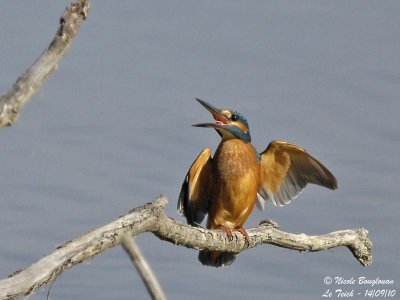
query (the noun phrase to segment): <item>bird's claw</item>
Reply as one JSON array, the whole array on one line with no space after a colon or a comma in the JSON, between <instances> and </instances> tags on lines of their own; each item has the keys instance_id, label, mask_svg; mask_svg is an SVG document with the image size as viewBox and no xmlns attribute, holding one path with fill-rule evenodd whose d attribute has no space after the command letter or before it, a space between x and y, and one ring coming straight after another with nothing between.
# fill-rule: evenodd
<instances>
[{"instance_id":1,"label":"bird's claw","mask_svg":"<svg viewBox=\"0 0 400 300\"><path fill-rule=\"evenodd\" d=\"M239 228L234 229L234 231L240 232L243 236L245 241L245 245L248 247L250 244L249 240L249 236L246 230L242 227Z\"/></svg>"},{"instance_id":2,"label":"bird's claw","mask_svg":"<svg viewBox=\"0 0 400 300\"><path fill-rule=\"evenodd\" d=\"M247 231L242 227L241 227L233 229L233 231L235 231L240 232L243 236L245 241L245 245L248 247L250 245L249 238ZM232 230L229 229L223 226L220 226L217 228L225 232L227 236L229 241L232 241L233 239L233 235Z\"/></svg>"},{"instance_id":3,"label":"bird's claw","mask_svg":"<svg viewBox=\"0 0 400 300\"><path fill-rule=\"evenodd\" d=\"M233 235L231 230L223 226L219 226L219 229L225 232L227 236L229 241L232 241L233 239Z\"/></svg>"}]
</instances>

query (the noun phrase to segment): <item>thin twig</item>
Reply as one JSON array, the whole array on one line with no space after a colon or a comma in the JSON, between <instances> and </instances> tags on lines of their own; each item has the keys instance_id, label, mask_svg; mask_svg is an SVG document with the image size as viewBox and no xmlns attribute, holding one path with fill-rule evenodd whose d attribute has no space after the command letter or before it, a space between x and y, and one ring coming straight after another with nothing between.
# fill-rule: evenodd
<instances>
[{"instance_id":1,"label":"thin twig","mask_svg":"<svg viewBox=\"0 0 400 300\"><path fill-rule=\"evenodd\" d=\"M152 298L156 300L165 300L166 297L159 283L150 266L141 252L135 241L130 237L126 235L122 236L121 244L122 246L127 253L131 260L133 262L147 289Z\"/></svg>"}]
</instances>

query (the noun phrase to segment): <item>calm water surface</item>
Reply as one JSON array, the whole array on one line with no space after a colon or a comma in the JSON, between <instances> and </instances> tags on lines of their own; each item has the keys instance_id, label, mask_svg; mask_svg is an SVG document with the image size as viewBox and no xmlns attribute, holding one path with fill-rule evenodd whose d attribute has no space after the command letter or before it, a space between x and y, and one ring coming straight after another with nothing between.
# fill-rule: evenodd
<instances>
[{"instance_id":1,"label":"calm water surface","mask_svg":"<svg viewBox=\"0 0 400 300\"><path fill-rule=\"evenodd\" d=\"M0 186L0 278L27 266L54 250L57 245L108 222L164 192L169 198L168 214L183 221L174 210L182 180L189 166L200 151L207 146L215 150L220 138L213 131L190 127L194 123L210 121L210 116L193 98L200 97L220 107L236 108L249 119L254 144L261 152L272 139L282 139L301 145L323 162L338 178L340 189L335 192L312 186L307 188L300 197L284 208L269 206L265 212L255 211L246 226L255 226L261 219L272 218L285 230L298 233L321 234L341 229L363 227L367 228L374 243L374 264L362 268L345 247L309 255L265 245L242 253L232 267L219 269L206 268L197 263L197 252L161 241L150 234L142 234L137 239L170 299L320 299L325 290L343 288L362 293L370 286L326 286L322 280L327 276L380 278L394 280L394 285L374 287L400 290L398 195L400 156L400 84L400 40L398 36L400 3L395 1L329 1L256 1L252 2L226 1L133 1L117 2L93 1L91 13L58 70L25 108L18 123L7 129L1 129ZM4 92L21 72L39 55L55 33L59 17L69 1L1 1L0 6L0 91ZM116 248L64 273L53 286L50 299L145 299L149 296L122 249ZM46 287L29 299L45 299Z\"/></svg>"}]
</instances>

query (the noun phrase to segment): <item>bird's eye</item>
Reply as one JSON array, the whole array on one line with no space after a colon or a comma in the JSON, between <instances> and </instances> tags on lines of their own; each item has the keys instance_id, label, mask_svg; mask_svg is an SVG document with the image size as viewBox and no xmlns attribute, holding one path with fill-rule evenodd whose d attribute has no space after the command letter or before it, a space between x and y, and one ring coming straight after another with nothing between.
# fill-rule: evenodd
<instances>
[{"instance_id":1,"label":"bird's eye","mask_svg":"<svg viewBox=\"0 0 400 300\"><path fill-rule=\"evenodd\" d=\"M238 115L236 114L232 114L231 118L233 122L234 121L237 121L238 119Z\"/></svg>"}]
</instances>

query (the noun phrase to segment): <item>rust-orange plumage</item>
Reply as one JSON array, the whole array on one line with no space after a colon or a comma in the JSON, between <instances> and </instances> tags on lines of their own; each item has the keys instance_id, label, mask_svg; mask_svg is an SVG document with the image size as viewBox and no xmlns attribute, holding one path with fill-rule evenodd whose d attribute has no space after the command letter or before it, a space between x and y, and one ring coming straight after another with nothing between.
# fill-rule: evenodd
<instances>
[{"instance_id":1,"label":"rust-orange plumage","mask_svg":"<svg viewBox=\"0 0 400 300\"><path fill-rule=\"evenodd\" d=\"M193 126L214 128L222 138L213 158L211 156L211 151L208 147L202 151L190 168L183 183L178 202L178 212L186 217L188 223L197 226L202 222L206 214L208 214L207 229L222 229L231 237L233 231L240 231L248 241L248 236L243 226L253 209L256 201L263 207L263 201L270 200L276 205L282 206L288 203L309 183L320 185L332 189L337 189L337 182L332 173L302 148L282 141L272 141L265 150L259 155L252 145L249 128L247 121L239 112L227 109L218 109L203 100L197 99L212 115L217 123L201 123ZM199 259L202 264L217 267L229 265L234 261L236 255L232 253L211 251L200 251Z\"/></svg>"}]
</instances>

